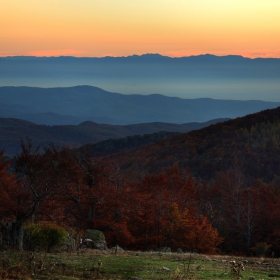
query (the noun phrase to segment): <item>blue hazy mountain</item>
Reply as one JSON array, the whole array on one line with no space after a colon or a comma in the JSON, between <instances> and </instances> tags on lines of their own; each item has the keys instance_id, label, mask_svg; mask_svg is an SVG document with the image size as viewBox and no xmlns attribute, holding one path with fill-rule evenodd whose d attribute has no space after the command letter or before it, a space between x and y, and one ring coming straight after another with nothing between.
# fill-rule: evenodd
<instances>
[{"instance_id":1,"label":"blue hazy mountain","mask_svg":"<svg viewBox=\"0 0 280 280\"><path fill-rule=\"evenodd\" d=\"M97 123L118 124L130 124L156 122L162 122L180 124L194 122L205 122L213 119L226 118L234 118L239 117L266 109L280 106L280 102L269 102L253 100L249 101L231 100L220 100L207 98L191 99L184 99L176 97L170 97L157 94L149 95L127 95L105 91L97 87L89 86L74 86L76 87L57 88L15 87L0 87L0 117L5 118L16 118L25 120L40 124L52 125L59 124L77 124L83 121L93 121Z\"/></svg>"},{"instance_id":2,"label":"blue hazy mountain","mask_svg":"<svg viewBox=\"0 0 280 280\"><path fill-rule=\"evenodd\" d=\"M108 91L126 94L138 94L145 95L158 93L169 96L175 96L183 98L207 98L222 99L280 101L279 93L280 83L280 59L250 59L239 56L227 56L219 57L211 55L206 55L176 58L172 58L155 54L139 55L124 57L86 58L66 57L12 57L0 58L0 86L66 87L81 85L89 85L96 86Z\"/></svg>"}]
</instances>

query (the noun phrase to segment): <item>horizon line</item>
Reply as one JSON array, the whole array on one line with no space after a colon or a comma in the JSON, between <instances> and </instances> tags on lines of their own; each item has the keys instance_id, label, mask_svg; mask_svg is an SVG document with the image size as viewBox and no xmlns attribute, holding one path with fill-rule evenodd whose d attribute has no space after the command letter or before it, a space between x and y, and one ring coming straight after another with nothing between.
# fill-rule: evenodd
<instances>
[{"instance_id":1,"label":"horizon line","mask_svg":"<svg viewBox=\"0 0 280 280\"><path fill-rule=\"evenodd\" d=\"M241 58L254 60L255 59L279 59L280 57L263 57L261 56L257 57L253 57L245 56L238 54L233 54L219 55L210 53L206 53L196 54L185 56L173 56L165 55L158 53L144 53L142 54L133 54L125 56L106 55L102 56L86 56L64 55L39 55L41 56L35 55L10 55L2 56L0 53L0 58L21 58L19 57L28 58L75 58L79 59L90 58L88 59L95 58L126 58L135 57L152 56L156 56L174 59L187 58L205 56L218 57L222 58L223 57L239 57Z\"/></svg>"}]
</instances>

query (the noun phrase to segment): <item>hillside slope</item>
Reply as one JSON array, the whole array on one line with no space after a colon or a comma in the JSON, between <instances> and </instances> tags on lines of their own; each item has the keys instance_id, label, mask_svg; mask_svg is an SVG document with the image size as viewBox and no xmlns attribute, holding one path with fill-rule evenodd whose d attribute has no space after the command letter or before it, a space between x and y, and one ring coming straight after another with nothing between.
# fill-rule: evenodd
<instances>
[{"instance_id":1,"label":"hillside slope","mask_svg":"<svg viewBox=\"0 0 280 280\"><path fill-rule=\"evenodd\" d=\"M253 179L258 178L265 181L278 180L280 172L280 131L280 106L279 108L263 111L243 117L217 124L168 139L156 143L145 147L105 157L100 159L101 161L112 162L117 162L124 172L132 174L134 170L141 171L145 173L152 173L159 172L164 168L172 166L174 163L178 163L180 167L189 168L195 176L208 180L214 178L219 172L234 169L246 176L247 183L251 184Z\"/></svg>"},{"instance_id":2,"label":"hillside slope","mask_svg":"<svg viewBox=\"0 0 280 280\"><path fill-rule=\"evenodd\" d=\"M200 128L202 126L206 126L212 123L223 121L223 119L219 119L204 123L193 123L180 125L168 123L145 123L125 126L115 125L99 124L89 121L84 122L78 125L59 125L55 126L37 125L34 123L18 119L0 118L0 150L4 149L5 153L8 155L13 155L19 151L19 146L20 140L28 137L33 140L34 145L41 145L43 146L50 143L56 144L54 145L76 147L89 143L96 143L108 139L123 138L127 136L138 135L141 139L140 135L157 133L161 131L181 133ZM165 133L170 137L174 135L174 134ZM156 140L158 137L152 137Z\"/></svg>"}]
</instances>

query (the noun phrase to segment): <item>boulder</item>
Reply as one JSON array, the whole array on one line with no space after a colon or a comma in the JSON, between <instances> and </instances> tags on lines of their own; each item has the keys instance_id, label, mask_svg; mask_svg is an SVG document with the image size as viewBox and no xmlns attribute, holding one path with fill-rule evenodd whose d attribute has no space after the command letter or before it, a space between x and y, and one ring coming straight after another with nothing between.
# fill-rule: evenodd
<instances>
[{"instance_id":1,"label":"boulder","mask_svg":"<svg viewBox=\"0 0 280 280\"><path fill-rule=\"evenodd\" d=\"M105 237L103 233L101 231L92 229L87 229L85 233L85 237L86 239L90 239L95 242L96 241L105 241Z\"/></svg>"},{"instance_id":2,"label":"boulder","mask_svg":"<svg viewBox=\"0 0 280 280\"><path fill-rule=\"evenodd\" d=\"M92 240L88 238L84 239L81 245L83 247L89 248L93 249L94 248L94 244Z\"/></svg>"},{"instance_id":3,"label":"boulder","mask_svg":"<svg viewBox=\"0 0 280 280\"><path fill-rule=\"evenodd\" d=\"M169 253L171 252L171 248L169 247L159 247L161 248L156 248L155 250L156 252Z\"/></svg>"},{"instance_id":4,"label":"boulder","mask_svg":"<svg viewBox=\"0 0 280 280\"><path fill-rule=\"evenodd\" d=\"M118 245L114 246L116 247L112 247L112 251L113 250L117 252L124 252L124 249L122 248Z\"/></svg>"},{"instance_id":5,"label":"boulder","mask_svg":"<svg viewBox=\"0 0 280 280\"><path fill-rule=\"evenodd\" d=\"M183 254L184 253L182 249L180 248L179 248L175 251L179 254Z\"/></svg>"},{"instance_id":6,"label":"boulder","mask_svg":"<svg viewBox=\"0 0 280 280\"><path fill-rule=\"evenodd\" d=\"M93 242L93 240L89 238L86 238L86 240L85 238L83 242Z\"/></svg>"},{"instance_id":7,"label":"boulder","mask_svg":"<svg viewBox=\"0 0 280 280\"><path fill-rule=\"evenodd\" d=\"M84 245L88 248L103 250L107 249L107 245L104 234L101 231L92 229L87 229L85 233L85 238L83 241L82 245Z\"/></svg>"},{"instance_id":8,"label":"boulder","mask_svg":"<svg viewBox=\"0 0 280 280\"><path fill-rule=\"evenodd\" d=\"M94 241L93 244L95 249L104 250L108 249L107 248L107 244L106 241Z\"/></svg>"}]
</instances>

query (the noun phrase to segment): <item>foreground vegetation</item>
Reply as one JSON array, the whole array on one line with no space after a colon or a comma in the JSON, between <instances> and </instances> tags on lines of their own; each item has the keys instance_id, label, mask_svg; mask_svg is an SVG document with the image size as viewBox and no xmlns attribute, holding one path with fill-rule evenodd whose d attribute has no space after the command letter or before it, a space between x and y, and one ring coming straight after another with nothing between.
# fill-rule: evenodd
<instances>
[{"instance_id":1,"label":"foreground vegetation","mask_svg":"<svg viewBox=\"0 0 280 280\"><path fill-rule=\"evenodd\" d=\"M187 253L183 254L171 253L142 252L130 251L117 252L113 250L104 251L84 249L76 252L66 253L39 253L11 251L2 253L1 258L0 279L79 279L83 278L94 279L167 279L229 279L249 279L253 280L268 279L280 279L280 263L279 259L271 258L267 259L263 258L246 258L227 256L191 254ZM244 264L244 269L234 269L234 265L233 261Z\"/></svg>"},{"instance_id":2,"label":"foreground vegetation","mask_svg":"<svg viewBox=\"0 0 280 280\"><path fill-rule=\"evenodd\" d=\"M131 250L146 250L169 246L174 252L179 248L185 251L194 251L205 254L213 254L219 252L231 254L280 256L280 223L279 219L280 199L279 184L268 184L255 180L251 187L245 187L243 174L237 168L222 174L211 182L198 181L188 170L180 169L177 164L158 174L139 176L138 180L130 180L116 167L109 166L105 167L95 163L84 154L75 154L68 148L58 148L51 145L42 150L38 147L34 149L30 140L22 144L22 151L11 164L1 159L0 152L0 229L1 237L0 248L21 249L25 248L24 239L26 228L32 221L31 236L41 232L43 237L49 236L47 224L78 233L82 239L86 229L97 229L103 232L109 247L119 244L123 248ZM45 244L49 249L54 245Z\"/></svg>"},{"instance_id":3,"label":"foreground vegetation","mask_svg":"<svg viewBox=\"0 0 280 280\"><path fill-rule=\"evenodd\" d=\"M0 248L33 250L37 243L30 240L37 240L47 253L54 246L54 242L45 242L54 230L59 233L57 237L62 236L67 233L72 241L84 237L86 230L95 229L103 233L109 247L119 245L127 250L140 250L144 251L169 246L173 252L180 248L185 251L195 251L201 254L215 254L219 253L236 255L280 257L280 163L278 155L280 151L280 109L275 109L248 116L184 135L152 146L147 146L139 156L137 149L130 156L136 163L131 165L127 161L128 174L124 167L125 159L121 165L109 158L103 161L93 160L85 150L72 150L68 147L57 147L52 144L45 147L34 146L30 138L21 142L21 152L10 162L5 158L4 153L0 151ZM143 168L149 160L148 154L156 156L153 161L161 169ZM203 170L212 176L207 179L199 170ZM170 161L170 149L176 160ZM184 166L184 159L193 164ZM114 158L122 159L120 154Z\"/></svg>"}]
</instances>

